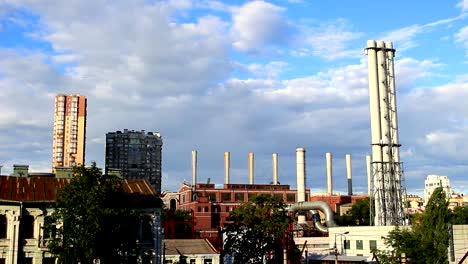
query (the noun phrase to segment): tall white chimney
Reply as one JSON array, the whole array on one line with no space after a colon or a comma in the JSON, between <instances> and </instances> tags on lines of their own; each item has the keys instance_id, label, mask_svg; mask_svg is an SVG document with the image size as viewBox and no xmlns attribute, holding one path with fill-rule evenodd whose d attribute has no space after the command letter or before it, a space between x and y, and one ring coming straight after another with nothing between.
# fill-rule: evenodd
<instances>
[{"instance_id":1,"label":"tall white chimney","mask_svg":"<svg viewBox=\"0 0 468 264\"><path fill-rule=\"evenodd\" d=\"M278 184L278 155L277 153L273 153L272 156L272 160L273 166L272 171L273 169L273 184L276 185Z\"/></svg>"},{"instance_id":2,"label":"tall white chimney","mask_svg":"<svg viewBox=\"0 0 468 264\"><path fill-rule=\"evenodd\" d=\"M371 197L372 195L372 182L371 165L371 157L370 155L366 155L366 168L367 172L368 192L368 196Z\"/></svg>"},{"instance_id":3,"label":"tall white chimney","mask_svg":"<svg viewBox=\"0 0 468 264\"><path fill-rule=\"evenodd\" d=\"M332 154L329 152L327 152L326 155L326 165L327 183L327 191L329 195L333 195L333 191L332 172Z\"/></svg>"},{"instance_id":4,"label":"tall white chimney","mask_svg":"<svg viewBox=\"0 0 468 264\"><path fill-rule=\"evenodd\" d=\"M225 179L224 183L227 184L231 183L230 182L230 152L224 152L224 169Z\"/></svg>"},{"instance_id":5,"label":"tall white chimney","mask_svg":"<svg viewBox=\"0 0 468 264\"><path fill-rule=\"evenodd\" d=\"M195 186L197 183L197 152L198 151L194 150L192 152L192 186Z\"/></svg>"},{"instance_id":6,"label":"tall white chimney","mask_svg":"<svg viewBox=\"0 0 468 264\"><path fill-rule=\"evenodd\" d=\"M305 181L306 177L305 160L305 152L306 152L304 148L297 148L296 151L296 156L297 178L297 202L304 202L305 200ZM298 223L304 223L306 219L304 215L299 215L298 219Z\"/></svg>"},{"instance_id":7,"label":"tall white chimney","mask_svg":"<svg viewBox=\"0 0 468 264\"><path fill-rule=\"evenodd\" d=\"M351 160L351 156L350 154L346 154L345 158L346 160L346 172L347 176L348 190L348 195L353 195L352 186L352 169Z\"/></svg>"},{"instance_id":8,"label":"tall white chimney","mask_svg":"<svg viewBox=\"0 0 468 264\"><path fill-rule=\"evenodd\" d=\"M248 162L249 180L249 184L254 184L254 154L253 152L249 152L248 155Z\"/></svg>"}]
</instances>

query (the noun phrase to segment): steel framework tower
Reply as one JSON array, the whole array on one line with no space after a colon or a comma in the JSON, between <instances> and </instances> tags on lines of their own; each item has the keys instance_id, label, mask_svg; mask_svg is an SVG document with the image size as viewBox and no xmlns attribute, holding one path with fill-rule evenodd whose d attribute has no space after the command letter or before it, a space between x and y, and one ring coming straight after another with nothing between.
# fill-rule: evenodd
<instances>
[{"instance_id":1,"label":"steel framework tower","mask_svg":"<svg viewBox=\"0 0 468 264\"><path fill-rule=\"evenodd\" d=\"M404 225L406 216L403 203L403 199L406 194L402 164L400 161L398 130L394 68L393 60L395 51L391 42L369 40L367 43L366 53L368 56L368 68L370 107L371 129L372 163L372 172L373 184L371 201L375 208L375 214L372 218L376 226L385 225Z\"/></svg>"}]
</instances>

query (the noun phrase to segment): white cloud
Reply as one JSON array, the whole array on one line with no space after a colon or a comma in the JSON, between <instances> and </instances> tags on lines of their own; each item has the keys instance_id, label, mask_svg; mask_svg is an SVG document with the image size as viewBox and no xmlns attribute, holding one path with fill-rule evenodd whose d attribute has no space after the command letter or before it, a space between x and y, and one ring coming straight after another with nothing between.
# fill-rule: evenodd
<instances>
[{"instance_id":1,"label":"white cloud","mask_svg":"<svg viewBox=\"0 0 468 264\"><path fill-rule=\"evenodd\" d=\"M233 46L238 50L256 53L260 53L264 52L263 50L273 46L282 44L287 42L289 36L291 31L291 27L288 22L286 17L282 16L283 8L263 1L252 1L238 8L233 14L233 25L232 32L234 40Z\"/></svg>"},{"instance_id":2,"label":"white cloud","mask_svg":"<svg viewBox=\"0 0 468 264\"><path fill-rule=\"evenodd\" d=\"M461 0L457 5L457 7L461 8L463 12L464 11L468 11L468 0Z\"/></svg>"},{"instance_id":3,"label":"white cloud","mask_svg":"<svg viewBox=\"0 0 468 264\"><path fill-rule=\"evenodd\" d=\"M468 49L468 31L468 26L466 26L461 29L455 34L455 41L461 44L464 48ZM468 56L468 50L467 50L465 54Z\"/></svg>"},{"instance_id":4,"label":"white cloud","mask_svg":"<svg viewBox=\"0 0 468 264\"><path fill-rule=\"evenodd\" d=\"M340 58L351 57L358 57L358 55L362 55L362 51L349 49L348 45L352 41L357 39L362 36L362 33L349 31L346 20L338 20L333 23L324 24L316 28L304 28L304 36L302 35L298 36L299 40L305 42L305 47L295 51L294 55L304 56L310 49L312 55L324 58L328 60L332 60Z\"/></svg>"},{"instance_id":5,"label":"white cloud","mask_svg":"<svg viewBox=\"0 0 468 264\"><path fill-rule=\"evenodd\" d=\"M391 31L384 34L380 39L393 41L394 46L398 46L398 51L404 51L418 46L417 40L415 40L415 37L420 34L428 32L439 26L443 25L447 25L455 21L463 19L466 15L463 14L452 18L443 19L421 25L412 25Z\"/></svg>"}]
</instances>

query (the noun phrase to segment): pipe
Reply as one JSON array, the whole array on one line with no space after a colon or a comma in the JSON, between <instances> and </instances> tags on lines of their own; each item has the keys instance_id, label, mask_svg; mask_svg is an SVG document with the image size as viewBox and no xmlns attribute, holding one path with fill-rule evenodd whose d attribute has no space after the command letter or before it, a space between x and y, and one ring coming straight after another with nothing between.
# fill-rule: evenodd
<instances>
[{"instance_id":1,"label":"pipe","mask_svg":"<svg viewBox=\"0 0 468 264\"><path fill-rule=\"evenodd\" d=\"M368 196L371 197L372 195L372 182L371 165L371 157L372 156L368 155L366 157L366 168L367 174L368 192Z\"/></svg>"},{"instance_id":2,"label":"pipe","mask_svg":"<svg viewBox=\"0 0 468 264\"><path fill-rule=\"evenodd\" d=\"M305 179L306 175L305 164L305 152L306 152L304 148L297 148L296 151L296 158L297 180L297 202L304 202L305 200ZM298 219L298 223L305 223L306 219L305 215L299 215Z\"/></svg>"},{"instance_id":3,"label":"pipe","mask_svg":"<svg viewBox=\"0 0 468 264\"><path fill-rule=\"evenodd\" d=\"M332 154L329 152L327 152L326 155L326 165L327 183L328 193L329 195L333 195L333 190L332 171Z\"/></svg>"},{"instance_id":4,"label":"pipe","mask_svg":"<svg viewBox=\"0 0 468 264\"><path fill-rule=\"evenodd\" d=\"M195 186L197 182L197 152L198 151L194 150L192 152L192 186Z\"/></svg>"},{"instance_id":5,"label":"pipe","mask_svg":"<svg viewBox=\"0 0 468 264\"><path fill-rule=\"evenodd\" d=\"M224 152L224 164L225 184L229 184L230 182L230 152Z\"/></svg>"},{"instance_id":6,"label":"pipe","mask_svg":"<svg viewBox=\"0 0 468 264\"><path fill-rule=\"evenodd\" d=\"M388 120L389 116L389 110L386 102L388 101L388 82L385 56L386 58L385 49L385 45L384 41L377 41L377 48L379 49L377 52L377 60L379 84L378 88L379 90L380 114L380 120L381 138L380 142L382 145L382 162L390 162L389 148L388 144L390 143L389 135L390 131L390 124Z\"/></svg>"},{"instance_id":7,"label":"pipe","mask_svg":"<svg viewBox=\"0 0 468 264\"><path fill-rule=\"evenodd\" d=\"M352 171L351 156L350 154L346 154L345 156L346 162L346 170L348 186L348 195L353 195L352 186Z\"/></svg>"},{"instance_id":8,"label":"pipe","mask_svg":"<svg viewBox=\"0 0 468 264\"><path fill-rule=\"evenodd\" d=\"M249 184L254 184L254 154L253 152L249 152L248 155L248 162L249 180Z\"/></svg>"},{"instance_id":9,"label":"pipe","mask_svg":"<svg viewBox=\"0 0 468 264\"><path fill-rule=\"evenodd\" d=\"M326 227L324 226L320 223L320 219L315 218L314 216L314 222L317 229L322 232L328 232L328 227L333 227L337 226L333 218L333 212L328 204L322 201L314 201L310 202L298 202L294 204L291 205L288 209L288 211L293 212L299 211L318 210L322 211L325 215L325 222L327 226Z\"/></svg>"},{"instance_id":10,"label":"pipe","mask_svg":"<svg viewBox=\"0 0 468 264\"><path fill-rule=\"evenodd\" d=\"M273 153L272 156L272 160L273 166L272 170L273 174L273 179L272 184L277 185L278 183L278 155L277 153Z\"/></svg>"},{"instance_id":11,"label":"pipe","mask_svg":"<svg viewBox=\"0 0 468 264\"><path fill-rule=\"evenodd\" d=\"M377 182L377 179L381 179L382 175L382 149L380 144L381 138L380 102L379 97L379 81L377 57L377 50L378 50L376 41L372 40L367 41L366 53L368 56L368 67L369 89L369 98L371 126L371 137L372 155L373 169L375 175L373 175L374 187ZM375 212L380 212L380 202L379 193L374 194L374 201ZM374 222L378 224L378 221Z\"/></svg>"}]
</instances>

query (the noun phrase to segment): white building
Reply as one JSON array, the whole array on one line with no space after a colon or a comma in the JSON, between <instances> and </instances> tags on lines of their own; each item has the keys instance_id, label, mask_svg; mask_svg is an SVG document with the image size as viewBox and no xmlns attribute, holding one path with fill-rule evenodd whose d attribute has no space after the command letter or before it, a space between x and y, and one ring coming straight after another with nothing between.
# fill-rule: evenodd
<instances>
[{"instance_id":1,"label":"white building","mask_svg":"<svg viewBox=\"0 0 468 264\"><path fill-rule=\"evenodd\" d=\"M184 257L187 264L220 264L220 255L212 245L207 239L163 239L163 252L164 264L180 263L178 262Z\"/></svg>"},{"instance_id":2,"label":"white building","mask_svg":"<svg viewBox=\"0 0 468 264\"><path fill-rule=\"evenodd\" d=\"M439 187L442 187L444 191L447 196L447 198L450 198L451 192L450 182L449 181L448 176L434 175L427 175L425 182L424 201L425 206L428 202L435 189Z\"/></svg>"}]
</instances>

